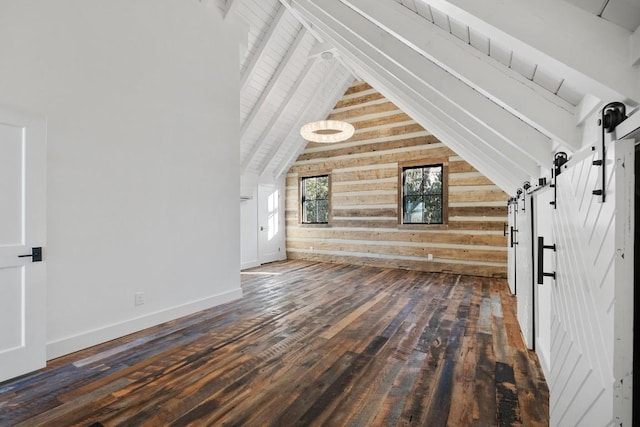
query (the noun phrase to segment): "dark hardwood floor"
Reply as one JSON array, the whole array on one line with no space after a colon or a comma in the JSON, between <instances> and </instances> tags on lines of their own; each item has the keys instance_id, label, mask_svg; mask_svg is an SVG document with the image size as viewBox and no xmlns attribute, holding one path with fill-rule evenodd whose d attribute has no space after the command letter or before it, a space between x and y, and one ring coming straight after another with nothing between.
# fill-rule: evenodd
<instances>
[{"instance_id":1,"label":"dark hardwood floor","mask_svg":"<svg viewBox=\"0 0 640 427\"><path fill-rule=\"evenodd\" d=\"M424 425L429 426L548 425L548 390L535 355L525 349L515 315L515 299L509 294L505 280L355 266L288 261L264 266L241 274L245 299L214 308L49 362L46 369L0 385L0 425L36 426L157 426L161 425L344 426Z\"/></svg>"}]
</instances>

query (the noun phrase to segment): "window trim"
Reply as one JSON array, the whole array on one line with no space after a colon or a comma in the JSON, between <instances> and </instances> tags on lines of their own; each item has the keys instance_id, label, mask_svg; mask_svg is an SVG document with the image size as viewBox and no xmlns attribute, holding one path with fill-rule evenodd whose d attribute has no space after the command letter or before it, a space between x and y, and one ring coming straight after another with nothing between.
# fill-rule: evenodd
<instances>
[{"instance_id":1,"label":"window trim","mask_svg":"<svg viewBox=\"0 0 640 427\"><path fill-rule=\"evenodd\" d=\"M311 227L325 227L331 225L332 215L332 184L331 173L322 171L298 176L298 223L300 226ZM303 219L304 207L303 192L303 182L305 179L312 178L324 177L325 175L328 179L328 189L327 200L328 204L327 211L327 222L304 222Z\"/></svg>"},{"instance_id":2,"label":"window trim","mask_svg":"<svg viewBox=\"0 0 640 427\"><path fill-rule=\"evenodd\" d=\"M449 173L448 164L448 158L432 158L418 161L413 161L398 163L398 198L397 202L398 208L398 213L397 222L399 228L416 229L444 229L448 228L449 221L448 212L449 187L448 178ZM417 223L404 223L404 207L403 198L404 194L403 175L404 170L408 168L426 167L431 166L442 166L442 223L435 224Z\"/></svg>"}]
</instances>

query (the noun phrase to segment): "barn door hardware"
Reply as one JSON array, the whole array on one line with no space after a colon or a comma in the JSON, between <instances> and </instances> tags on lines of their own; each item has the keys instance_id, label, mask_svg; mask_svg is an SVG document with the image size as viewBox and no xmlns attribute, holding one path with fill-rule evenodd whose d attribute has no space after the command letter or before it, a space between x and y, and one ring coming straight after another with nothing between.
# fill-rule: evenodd
<instances>
[{"instance_id":1,"label":"barn door hardware","mask_svg":"<svg viewBox=\"0 0 640 427\"><path fill-rule=\"evenodd\" d=\"M510 247L513 248L519 243L515 241L515 234L513 234L518 232L519 231L512 226L510 228Z\"/></svg>"},{"instance_id":2,"label":"barn door hardware","mask_svg":"<svg viewBox=\"0 0 640 427\"><path fill-rule=\"evenodd\" d=\"M522 188L518 188L516 192L516 194L514 202L515 211L517 212L519 207L519 203L520 197L523 193L523 192ZM523 209L521 210L524 210L524 206Z\"/></svg>"},{"instance_id":3,"label":"barn door hardware","mask_svg":"<svg viewBox=\"0 0 640 427\"><path fill-rule=\"evenodd\" d=\"M556 245L544 245L544 236L538 236L538 259L537 284L543 284L544 277L552 277L555 281L556 277L556 273L555 271L551 273L544 272L544 249L552 249L555 253L556 249Z\"/></svg>"},{"instance_id":4,"label":"barn door hardware","mask_svg":"<svg viewBox=\"0 0 640 427\"><path fill-rule=\"evenodd\" d=\"M518 198L522 190L518 188L517 196L510 197L508 201L508 206L509 214L513 213L511 208L512 206L514 210L513 212L516 213L518 208ZM510 227L509 236L510 241L509 245L512 249L518 243L515 242L514 235L517 231L513 226L508 226ZM507 225L509 224L504 224L504 235L507 236Z\"/></svg>"},{"instance_id":5,"label":"barn door hardware","mask_svg":"<svg viewBox=\"0 0 640 427\"><path fill-rule=\"evenodd\" d=\"M516 197L510 197L508 200L507 204L508 210L508 214L509 214L513 213L512 206L513 206L516 211L517 209L517 201Z\"/></svg>"},{"instance_id":6,"label":"barn door hardware","mask_svg":"<svg viewBox=\"0 0 640 427\"><path fill-rule=\"evenodd\" d=\"M553 182L550 187L554 188L554 200L549 203L557 210L557 177L561 172L561 166L565 164L568 160L568 155L564 152L557 152L554 157L552 172L552 176Z\"/></svg>"},{"instance_id":7,"label":"barn door hardware","mask_svg":"<svg viewBox=\"0 0 640 427\"><path fill-rule=\"evenodd\" d=\"M516 193L516 206L518 205L517 204L520 200L520 196L522 196L522 212L526 212L527 210L527 192L531 187L531 183L528 181L526 181L522 183L522 188L518 188L518 190Z\"/></svg>"},{"instance_id":8,"label":"barn door hardware","mask_svg":"<svg viewBox=\"0 0 640 427\"><path fill-rule=\"evenodd\" d=\"M600 202L604 204L606 197L606 156L605 133L610 133L614 131L617 125L624 121L627 118L626 113L626 108L624 104L619 102L613 102L606 105L602 110L601 117L598 121L598 126L601 126L601 142L600 159L593 161L593 165L601 167L600 175L601 187L602 188L593 190L592 194L601 197ZM595 146L591 149L595 151Z\"/></svg>"}]
</instances>

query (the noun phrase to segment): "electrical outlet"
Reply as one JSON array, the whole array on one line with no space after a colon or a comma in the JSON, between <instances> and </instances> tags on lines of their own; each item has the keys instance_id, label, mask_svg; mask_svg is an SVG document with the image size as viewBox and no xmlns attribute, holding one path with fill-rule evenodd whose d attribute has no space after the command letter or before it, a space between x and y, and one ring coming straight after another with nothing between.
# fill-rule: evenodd
<instances>
[{"instance_id":1,"label":"electrical outlet","mask_svg":"<svg viewBox=\"0 0 640 427\"><path fill-rule=\"evenodd\" d=\"M432 255L431 253L427 255L428 262L429 261L433 261L433 253Z\"/></svg>"},{"instance_id":2,"label":"electrical outlet","mask_svg":"<svg viewBox=\"0 0 640 427\"><path fill-rule=\"evenodd\" d=\"M135 305L138 306L143 305L145 302L144 296L144 292L136 292L135 295Z\"/></svg>"}]
</instances>

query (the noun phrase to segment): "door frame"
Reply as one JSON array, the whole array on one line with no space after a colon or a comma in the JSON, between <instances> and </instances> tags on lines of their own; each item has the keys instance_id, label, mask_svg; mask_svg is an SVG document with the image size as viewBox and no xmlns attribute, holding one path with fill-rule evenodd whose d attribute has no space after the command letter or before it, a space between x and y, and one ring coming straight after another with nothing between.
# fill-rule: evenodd
<instances>
[{"instance_id":1,"label":"door frame","mask_svg":"<svg viewBox=\"0 0 640 427\"><path fill-rule=\"evenodd\" d=\"M257 208L258 258L258 263L263 264L283 259L286 253L283 249L284 247L284 206L283 187L277 184L266 184L262 183L258 185L257 198ZM278 250L267 250L264 244L264 233L269 232L270 212L267 212L267 218L264 218L263 203L269 203L263 199L263 192L265 189L272 194L277 191L277 216L276 220L277 230L274 239L276 239Z\"/></svg>"}]
</instances>

